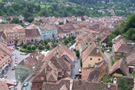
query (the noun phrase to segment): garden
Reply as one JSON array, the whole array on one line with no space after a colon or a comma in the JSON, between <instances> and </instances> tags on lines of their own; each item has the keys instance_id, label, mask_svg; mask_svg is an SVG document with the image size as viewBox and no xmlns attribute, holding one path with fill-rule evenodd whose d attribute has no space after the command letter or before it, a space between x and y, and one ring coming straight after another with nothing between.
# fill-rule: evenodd
<instances>
[{"instance_id":1,"label":"garden","mask_svg":"<svg viewBox=\"0 0 135 90\"><path fill-rule=\"evenodd\" d=\"M74 42L74 38L75 40L76 36L72 36L68 37L64 37L64 38L60 40L46 40L38 42L30 42L19 45L16 47L14 48L22 52L29 53L34 53L35 51L50 50L58 45L58 42L60 41L68 47L70 47Z\"/></svg>"}]
</instances>

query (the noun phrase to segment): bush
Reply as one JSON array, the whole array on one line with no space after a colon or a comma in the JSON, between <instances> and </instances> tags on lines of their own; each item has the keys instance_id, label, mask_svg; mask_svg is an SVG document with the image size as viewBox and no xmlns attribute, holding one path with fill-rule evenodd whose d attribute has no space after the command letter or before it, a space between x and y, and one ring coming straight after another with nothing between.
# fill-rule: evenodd
<instances>
[{"instance_id":1,"label":"bush","mask_svg":"<svg viewBox=\"0 0 135 90\"><path fill-rule=\"evenodd\" d=\"M38 48L39 50L43 50L44 49L43 45L40 44Z\"/></svg>"},{"instance_id":2,"label":"bush","mask_svg":"<svg viewBox=\"0 0 135 90\"><path fill-rule=\"evenodd\" d=\"M24 44L23 47L25 50L27 48L27 44Z\"/></svg>"},{"instance_id":3,"label":"bush","mask_svg":"<svg viewBox=\"0 0 135 90\"><path fill-rule=\"evenodd\" d=\"M31 50L31 46L29 44L27 47L27 50Z\"/></svg>"},{"instance_id":4,"label":"bush","mask_svg":"<svg viewBox=\"0 0 135 90\"><path fill-rule=\"evenodd\" d=\"M49 51L50 47L49 44L48 46L47 44L46 49L48 49Z\"/></svg>"},{"instance_id":5,"label":"bush","mask_svg":"<svg viewBox=\"0 0 135 90\"><path fill-rule=\"evenodd\" d=\"M36 48L36 46L34 45L32 45L32 50L35 50Z\"/></svg>"},{"instance_id":6,"label":"bush","mask_svg":"<svg viewBox=\"0 0 135 90\"><path fill-rule=\"evenodd\" d=\"M44 40L44 44L47 45L48 44L48 40Z\"/></svg>"}]
</instances>

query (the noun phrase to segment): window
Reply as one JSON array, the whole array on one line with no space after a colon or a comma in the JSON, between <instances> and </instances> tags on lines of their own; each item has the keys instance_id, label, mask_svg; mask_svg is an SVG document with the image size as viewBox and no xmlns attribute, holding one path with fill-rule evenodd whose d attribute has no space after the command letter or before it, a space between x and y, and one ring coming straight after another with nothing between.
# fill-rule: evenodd
<instances>
[{"instance_id":1,"label":"window","mask_svg":"<svg viewBox=\"0 0 135 90\"><path fill-rule=\"evenodd\" d=\"M44 80L44 77L41 77L41 80Z\"/></svg>"},{"instance_id":2,"label":"window","mask_svg":"<svg viewBox=\"0 0 135 90\"><path fill-rule=\"evenodd\" d=\"M89 59L92 60L92 58Z\"/></svg>"},{"instance_id":3,"label":"window","mask_svg":"<svg viewBox=\"0 0 135 90\"><path fill-rule=\"evenodd\" d=\"M97 60L100 61L100 58Z\"/></svg>"},{"instance_id":4,"label":"window","mask_svg":"<svg viewBox=\"0 0 135 90\"><path fill-rule=\"evenodd\" d=\"M91 67L91 64L88 64L88 67Z\"/></svg>"},{"instance_id":5,"label":"window","mask_svg":"<svg viewBox=\"0 0 135 90\"><path fill-rule=\"evenodd\" d=\"M88 45L88 43L85 44Z\"/></svg>"}]
</instances>

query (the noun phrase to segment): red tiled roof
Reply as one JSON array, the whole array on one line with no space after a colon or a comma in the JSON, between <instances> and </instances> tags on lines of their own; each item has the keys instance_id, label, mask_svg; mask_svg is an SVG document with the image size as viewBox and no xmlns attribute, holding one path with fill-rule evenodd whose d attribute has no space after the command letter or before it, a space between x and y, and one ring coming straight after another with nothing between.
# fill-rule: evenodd
<instances>
[{"instance_id":1,"label":"red tiled roof","mask_svg":"<svg viewBox=\"0 0 135 90\"><path fill-rule=\"evenodd\" d=\"M117 73L119 73L115 71L119 70L117 69L121 70L122 73L120 73L126 75L124 76L129 76L129 69L127 65L123 59L121 59L116 62L114 64L109 71L110 76L111 75L116 72Z\"/></svg>"}]
</instances>

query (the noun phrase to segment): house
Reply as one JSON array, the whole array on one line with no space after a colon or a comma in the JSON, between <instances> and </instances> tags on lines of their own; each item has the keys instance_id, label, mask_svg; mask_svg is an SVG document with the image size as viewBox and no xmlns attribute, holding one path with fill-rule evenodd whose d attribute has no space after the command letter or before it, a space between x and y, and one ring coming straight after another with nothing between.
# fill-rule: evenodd
<instances>
[{"instance_id":1,"label":"house","mask_svg":"<svg viewBox=\"0 0 135 90\"><path fill-rule=\"evenodd\" d=\"M133 46L135 44L130 40L125 40L123 36L121 35L119 35L115 37L112 41L113 44L115 44L121 40L122 39L125 43L125 44L129 46Z\"/></svg>"},{"instance_id":2,"label":"house","mask_svg":"<svg viewBox=\"0 0 135 90\"><path fill-rule=\"evenodd\" d=\"M7 42L7 45L12 45L16 43L21 44L23 42L25 42L25 29L21 29L13 28L9 30L4 30L4 32L6 39L5 41Z\"/></svg>"},{"instance_id":3,"label":"house","mask_svg":"<svg viewBox=\"0 0 135 90\"><path fill-rule=\"evenodd\" d=\"M97 47L96 46L94 42L92 45L91 45L82 52L82 68L93 67L95 67L96 64L102 62L104 60L104 56L101 50Z\"/></svg>"},{"instance_id":4,"label":"house","mask_svg":"<svg viewBox=\"0 0 135 90\"><path fill-rule=\"evenodd\" d=\"M12 52L7 46L2 43L0 43L0 77L5 73L6 73L11 65L12 61L11 55L12 57Z\"/></svg>"},{"instance_id":5,"label":"house","mask_svg":"<svg viewBox=\"0 0 135 90\"><path fill-rule=\"evenodd\" d=\"M42 39L42 40L47 39L57 39L57 29L55 25L53 24L44 24L46 25L43 24L38 27L37 28L39 32Z\"/></svg>"},{"instance_id":6,"label":"house","mask_svg":"<svg viewBox=\"0 0 135 90\"><path fill-rule=\"evenodd\" d=\"M48 82L55 83L59 80L63 78L70 77L71 77L72 71L72 67L70 63L66 60L63 58L62 58L53 57L49 60L50 59L46 60L45 61L42 65L42 63L38 65L36 71L35 70L32 82L32 90L36 90L42 87L43 82Z\"/></svg>"},{"instance_id":7,"label":"house","mask_svg":"<svg viewBox=\"0 0 135 90\"><path fill-rule=\"evenodd\" d=\"M135 48L132 46L128 46L125 41L121 39L120 41L115 44L113 44L113 55L116 61L117 60L121 58L126 57L132 53L134 53L135 52Z\"/></svg>"},{"instance_id":8,"label":"house","mask_svg":"<svg viewBox=\"0 0 135 90\"><path fill-rule=\"evenodd\" d=\"M41 39L40 33L39 33L38 29L25 29L26 41L29 42L40 41Z\"/></svg>"},{"instance_id":9,"label":"house","mask_svg":"<svg viewBox=\"0 0 135 90\"><path fill-rule=\"evenodd\" d=\"M0 81L0 86L1 90L9 90L8 85L4 82Z\"/></svg>"},{"instance_id":10,"label":"house","mask_svg":"<svg viewBox=\"0 0 135 90\"><path fill-rule=\"evenodd\" d=\"M75 40L76 42L76 49L80 51L80 53L83 51L89 46L93 43L94 43L94 39L92 34L88 32L84 32L82 33L78 36L77 36Z\"/></svg>"},{"instance_id":11,"label":"house","mask_svg":"<svg viewBox=\"0 0 135 90\"><path fill-rule=\"evenodd\" d=\"M36 52L32 54L20 62L15 68L15 73L16 79L23 79L27 77L28 75L32 74L36 67L39 61L40 62L42 59L43 61L43 56L40 52Z\"/></svg>"},{"instance_id":12,"label":"house","mask_svg":"<svg viewBox=\"0 0 135 90\"><path fill-rule=\"evenodd\" d=\"M113 84L107 83L106 84L102 83L95 83L88 81L73 80L69 78L64 78L66 79L63 79L56 83L55 84L53 83L44 82L42 88L42 90L118 90L118 88L117 84Z\"/></svg>"},{"instance_id":13,"label":"house","mask_svg":"<svg viewBox=\"0 0 135 90\"><path fill-rule=\"evenodd\" d=\"M125 59L121 59L116 62L114 64L109 71L109 75L111 75L112 77L112 75L125 76L129 76L129 68L125 61L123 60Z\"/></svg>"},{"instance_id":14,"label":"house","mask_svg":"<svg viewBox=\"0 0 135 90\"><path fill-rule=\"evenodd\" d=\"M0 23L5 22L6 22L6 18L1 16L0 17Z\"/></svg>"},{"instance_id":15,"label":"house","mask_svg":"<svg viewBox=\"0 0 135 90\"><path fill-rule=\"evenodd\" d=\"M74 35L75 35L75 30L74 26L70 23L68 23L63 25L57 26L58 34L59 39L63 38L64 37L68 37Z\"/></svg>"},{"instance_id":16,"label":"house","mask_svg":"<svg viewBox=\"0 0 135 90\"><path fill-rule=\"evenodd\" d=\"M32 77L32 90L37 90L41 88L44 81L45 82L50 82L55 83L59 80L63 78L70 77L71 77L72 73L72 64L74 61L74 55L66 46L61 43L59 43L59 45L50 51L47 55L42 61L43 62L39 62L37 67Z\"/></svg>"},{"instance_id":17,"label":"house","mask_svg":"<svg viewBox=\"0 0 135 90\"><path fill-rule=\"evenodd\" d=\"M113 45L114 44L122 39L124 40L124 37L121 35L119 35L115 37L112 41Z\"/></svg>"},{"instance_id":18,"label":"house","mask_svg":"<svg viewBox=\"0 0 135 90\"><path fill-rule=\"evenodd\" d=\"M97 65L95 68L82 68L82 80L87 80L93 82L100 82L104 80L104 77L106 77L108 70L108 64L104 61L98 64Z\"/></svg>"},{"instance_id":19,"label":"house","mask_svg":"<svg viewBox=\"0 0 135 90\"><path fill-rule=\"evenodd\" d=\"M107 46L109 39L107 37L103 37L105 38L102 38L100 42L102 46L107 47Z\"/></svg>"},{"instance_id":20,"label":"house","mask_svg":"<svg viewBox=\"0 0 135 90\"><path fill-rule=\"evenodd\" d=\"M129 68L129 72L132 73L135 67L135 53L132 54L126 57L126 61Z\"/></svg>"},{"instance_id":21,"label":"house","mask_svg":"<svg viewBox=\"0 0 135 90\"><path fill-rule=\"evenodd\" d=\"M6 79L0 78L0 90L12 90L8 88L10 88L10 86L14 86L14 83Z\"/></svg>"},{"instance_id":22,"label":"house","mask_svg":"<svg viewBox=\"0 0 135 90\"><path fill-rule=\"evenodd\" d=\"M19 27L21 25L15 24L0 24L0 31L5 31L3 30L11 29L15 27Z\"/></svg>"}]
</instances>

